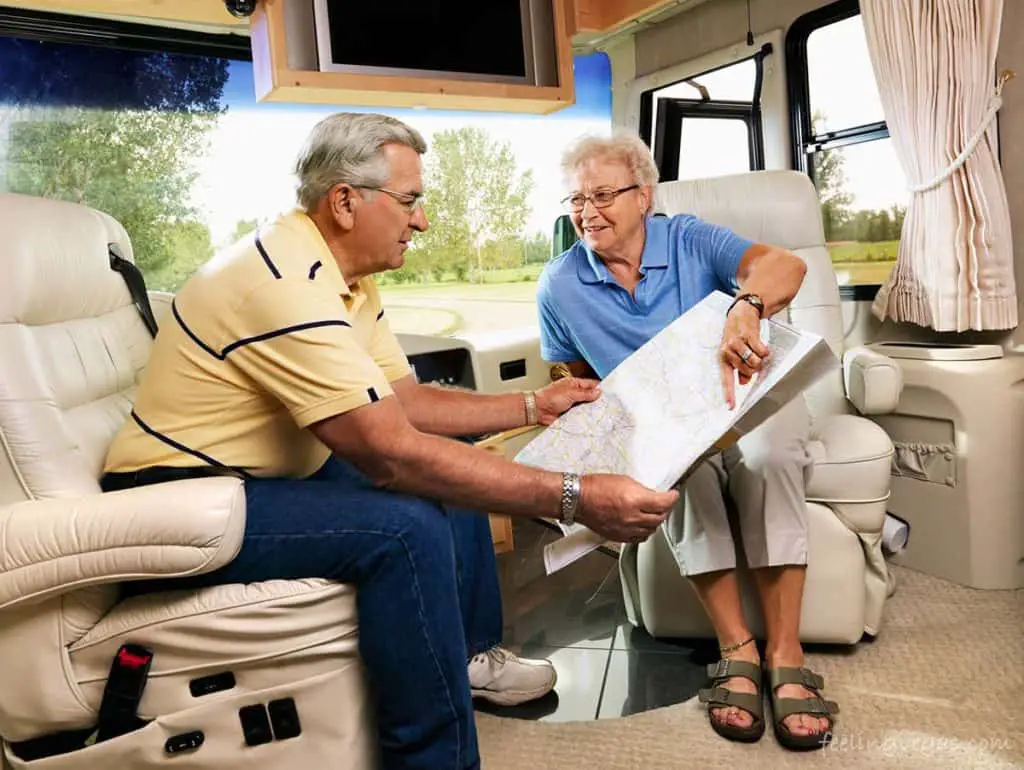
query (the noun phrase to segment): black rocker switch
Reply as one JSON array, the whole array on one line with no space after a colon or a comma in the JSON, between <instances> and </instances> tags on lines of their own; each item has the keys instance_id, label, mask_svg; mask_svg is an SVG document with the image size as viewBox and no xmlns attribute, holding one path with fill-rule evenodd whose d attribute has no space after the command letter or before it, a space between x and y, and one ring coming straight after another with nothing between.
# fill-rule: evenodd
<instances>
[{"instance_id":1,"label":"black rocker switch","mask_svg":"<svg viewBox=\"0 0 1024 770\"><path fill-rule=\"evenodd\" d=\"M255 704L239 708L239 716L246 744L251 747L271 742L273 737L266 707L262 704Z\"/></svg>"},{"instance_id":2,"label":"black rocker switch","mask_svg":"<svg viewBox=\"0 0 1024 770\"><path fill-rule=\"evenodd\" d=\"M294 700L290 698L271 701L268 705L270 720L273 727L274 736L278 741L296 737L301 734L301 727Z\"/></svg>"},{"instance_id":3,"label":"black rocker switch","mask_svg":"<svg viewBox=\"0 0 1024 770\"><path fill-rule=\"evenodd\" d=\"M204 733L198 730L169 737L165 744L165 752L168 754L175 754L187 751L191 751L199 748L204 743Z\"/></svg>"},{"instance_id":4,"label":"black rocker switch","mask_svg":"<svg viewBox=\"0 0 1024 770\"><path fill-rule=\"evenodd\" d=\"M191 695L197 698L206 695L235 688L236 683L235 678L231 670L212 675L191 680L189 684Z\"/></svg>"}]
</instances>

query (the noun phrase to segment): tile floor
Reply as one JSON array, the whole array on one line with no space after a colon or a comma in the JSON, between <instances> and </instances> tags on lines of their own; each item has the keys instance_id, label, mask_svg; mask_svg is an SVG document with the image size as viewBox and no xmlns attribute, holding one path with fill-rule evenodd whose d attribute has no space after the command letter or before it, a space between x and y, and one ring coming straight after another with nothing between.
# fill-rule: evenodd
<instances>
[{"instance_id":1,"label":"tile floor","mask_svg":"<svg viewBox=\"0 0 1024 770\"><path fill-rule=\"evenodd\" d=\"M541 549L560 536L530 520L514 519L515 551L497 556L505 615L505 647L526 657L547 657L555 664L559 678L555 692L543 699L514 709L500 709L503 716L556 721L575 721L624 716L689 700L705 682L705 665L718 657L713 640L655 640L626 620L616 559L596 551L553 575L545 576ZM478 703L478 710L492 710L486 703Z\"/></svg>"}]
</instances>

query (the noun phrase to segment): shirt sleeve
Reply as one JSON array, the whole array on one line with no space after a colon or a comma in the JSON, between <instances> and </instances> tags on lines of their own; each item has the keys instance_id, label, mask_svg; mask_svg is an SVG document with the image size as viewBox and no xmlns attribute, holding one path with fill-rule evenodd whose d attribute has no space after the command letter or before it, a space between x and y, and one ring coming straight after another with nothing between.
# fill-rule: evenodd
<instances>
[{"instance_id":1,"label":"shirt sleeve","mask_svg":"<svg viewBox=\"0 0 1024 770\"><path fill-rule=\"evenodd\" d=\"M383 372L388 382L392 383L411 373L411 367L406 356L397 339L391 330L387 316L383 308L379 308L377 315L370 352L375 362Z\"/></svg>"},{"instance_id":2,"label":"shirt sleeve","mask_svg":"<svg viewBox=\"0 0 1024 770\"><path fill-rule=\"evenodd\" d=\"M722 286L734 291L738 289L737 274L743 256L754 242L741 237L727 228L693 217L680 228L679 236L681 253L689 254L700 260L704 266L718 278Z\"/></svg>"},{"instance_id":3,"label":"shirt sleeve","mask_svg":"<svg viewBox=\"0 0 1024 770\"><path fill-rule=\"evenodd\" d=\"M391 395L393 391L385 373L371 354L360 345L344 306L337 296L309 282L284 278L266 284L249 296L233 316L235 341L224 348L226 358L262 389L283 404L300 428Z\"/></svg>"},{"instance_id":4,"label":"shirt sleeve","mask_svg":"<svg viewBox=\"0 0 1024 770\"><path fill-rule=\"evenodd\" d=\"M541 356L543 360L550 362L567 362L584 360L584 356L575 346L561 316L555 306L548 281L542 280L538 286L537 301L539 317L540 341Z\"/></svg>"}]
</instances>

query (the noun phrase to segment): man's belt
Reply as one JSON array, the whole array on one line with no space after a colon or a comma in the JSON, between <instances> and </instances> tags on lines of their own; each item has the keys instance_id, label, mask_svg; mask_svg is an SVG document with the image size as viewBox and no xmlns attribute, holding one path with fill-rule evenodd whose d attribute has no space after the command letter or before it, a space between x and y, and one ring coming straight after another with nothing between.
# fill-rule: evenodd
<instances>
[{"instance_id":1,"label":"man's belt","mask_svg":"<svg viewBox=\"0 0 1024 770\"><path fill-rule=\"evenodd\" d=\"M153 466L135 471L106 473L101 480L101 487L104 492L108 492L153 484L189 479L217 476L232 476L243 478L245 474L241 470L222 466L201 466L189 467Z\"/></svg>"}]
</instances>

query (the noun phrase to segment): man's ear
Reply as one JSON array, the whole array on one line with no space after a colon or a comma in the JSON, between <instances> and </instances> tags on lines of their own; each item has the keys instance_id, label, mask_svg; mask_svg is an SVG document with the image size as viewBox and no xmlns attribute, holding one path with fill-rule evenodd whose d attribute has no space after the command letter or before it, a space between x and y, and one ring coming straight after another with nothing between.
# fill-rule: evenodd
<instances>
[{"instance_id":1,"label":"man's ear","mask_svg":"<svg viewBox=\"0 0 1024 770\"><path fill-rule=\"evenodd\" d=\"M353 187L346 184L338 184L328 192L328 199L331 215L335 222L344 230L350 230L354 225L355 213L362 201Z\"/></svg>"}]
</instances>

